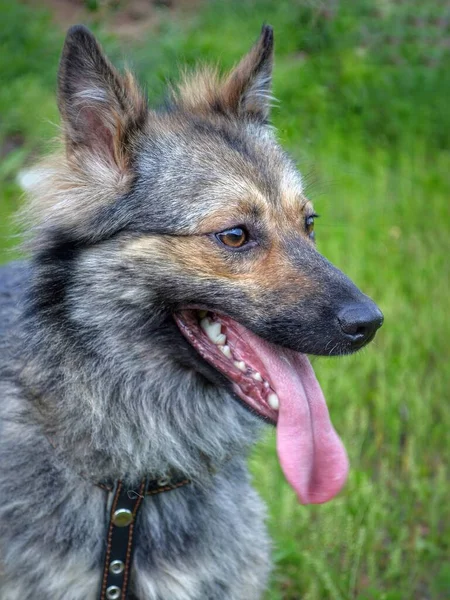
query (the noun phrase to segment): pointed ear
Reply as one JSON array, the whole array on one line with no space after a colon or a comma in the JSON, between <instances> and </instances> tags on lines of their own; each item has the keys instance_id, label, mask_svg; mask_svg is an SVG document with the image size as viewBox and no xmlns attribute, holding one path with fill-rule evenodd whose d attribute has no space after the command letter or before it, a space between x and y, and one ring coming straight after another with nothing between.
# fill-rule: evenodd
<instances>
[{"instance_id":1,"label":"pointed ear","mask_svg":"<svg viewBox=\"0 0 450 600\"><path fill-rule=\"evenodd\" d=\"M248 117L264 122L268 120L270 110L272 75L274 39L272 26L263 25L259 39L249 52L232 71L223 84L220 95L222 101L228 110L239 116Z\"/></svg>"},{"instance_id":2,"label":"pointed ear","mask_svg":"<svg viewBox=\"0 0 450 600\"><path fill-rule=\"evenodd\" d=\"M122 75L111 65L91 32L83 26L74 26L68 31L60 62L58 77L58 102L65 134L67 150L69 154L83 149L95 154L98 158L121 170L127 169L130 142L133 136L145 123L148 112L146 100L139 90L131 74Z\"/></svg>"}]
</instances>

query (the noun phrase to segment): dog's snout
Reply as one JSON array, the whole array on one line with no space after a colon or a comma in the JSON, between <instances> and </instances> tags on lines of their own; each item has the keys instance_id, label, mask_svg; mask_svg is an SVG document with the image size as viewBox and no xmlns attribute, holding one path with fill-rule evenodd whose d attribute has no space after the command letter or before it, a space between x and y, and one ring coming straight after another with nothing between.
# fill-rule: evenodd
<instances>
[{"instance_id":1,"label":"dog's snout","mask_svg":"<svg viewBox=\"0 0 450 600\"><path fill-rule=\"evenodd\" d=\"M345 337L356 347L362 346L372 340L376 332L382 325L384 318L382 313L373 301L354 303L347 305L341 309L337 316L341 330Z\"/></svg>"}]
</instances>

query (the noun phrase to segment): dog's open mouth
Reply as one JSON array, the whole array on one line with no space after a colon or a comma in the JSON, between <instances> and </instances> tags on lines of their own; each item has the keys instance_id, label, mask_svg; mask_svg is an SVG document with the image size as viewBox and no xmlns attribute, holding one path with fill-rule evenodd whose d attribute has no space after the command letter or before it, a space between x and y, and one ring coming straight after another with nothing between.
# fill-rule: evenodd
<instances>
[{"instance_id":1,"label":"dog's open mouth","mask_svg":"<svg viewBox=\"0 0 450 600\"><path fill-rule=\"evenodd\" d=\"M323 394L310 363L306 355L269 343L229 317L205 311L183 310L175 315L175 319L182 333L203 358L232 382L234 391L254 412L276 424L277 430L277 449L280 463L286 478L297 494L301 503L323 503L334 497L345 483L348 471L348 459L342 443L331 423Z\"/></svg>"}]
</instances>

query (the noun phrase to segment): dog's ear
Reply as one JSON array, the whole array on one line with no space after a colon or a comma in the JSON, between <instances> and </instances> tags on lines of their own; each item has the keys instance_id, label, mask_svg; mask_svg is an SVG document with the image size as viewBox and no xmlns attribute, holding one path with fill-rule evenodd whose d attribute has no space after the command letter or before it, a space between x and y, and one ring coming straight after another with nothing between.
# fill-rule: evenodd
<instances>
[{"instance_id":1,"label":"dog's ear","mask_svg":"<svg viewBox=\"0 0 450 600\"><path fill-rule=\"evenodd\" d=\"M68 154L82 150L90 151L99 159L122 170L126 169L129 155L129 145L133 136L145 123L148 113L146 100L139 90L131 74L121 75L109 62L95 38L89 30L83 26L73 26L68 32L61 57L58 78L58 104L62 118Z\"/></svg>"},{"instance_id":2,"label":"dog's ear","mask_svg":"<svg viewBox=\"0 0 450 600\"><path fill-rule=\"evenodd\" d=\"M174 94L174 103L184 110L203 115L214 113L266 123L270 112L273 57L273 28L264 24L258 40L251 50L238 64L224 80L220 81L217 71L207 68L203 68L191 75L185 75Z\"/></svg>"},{"instance_id":3,"label":"dog's ear","mask_svg":"<svg viewBox=\"0 0 450 600\"><path fill-rule=\"evenodd\" d=\"M263 25L259 39L248 54L244 56L222 85L220 92L220 98L227 109L238 116L249 117L266 123L270 110L272 75L274 41L273 28L268 25Z\"/></svg>"}]
</instances>

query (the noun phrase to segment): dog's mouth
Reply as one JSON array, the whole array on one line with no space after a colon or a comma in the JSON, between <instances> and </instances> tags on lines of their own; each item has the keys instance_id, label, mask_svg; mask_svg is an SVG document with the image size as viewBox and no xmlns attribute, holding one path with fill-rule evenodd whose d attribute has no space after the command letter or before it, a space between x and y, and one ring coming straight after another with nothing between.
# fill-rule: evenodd
<instances>
[{"instance_id":1,"label":"dog's mouth","mask_svg":"<svg viewBox=\"0 0 450 600\"><path fill-rule=\"evenodd\" d=\"M332 426L324 397L311 365L306 355L269 343L229 317L206 311L184 310L173 315L183 335L206 361L231 381L234 392L250 409L277 426L277 452L285 477L296 492L301 503L323 503L334 497L345 483L348 472L348 460L342 442Z\"/></svg>"}]
</instances>

